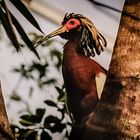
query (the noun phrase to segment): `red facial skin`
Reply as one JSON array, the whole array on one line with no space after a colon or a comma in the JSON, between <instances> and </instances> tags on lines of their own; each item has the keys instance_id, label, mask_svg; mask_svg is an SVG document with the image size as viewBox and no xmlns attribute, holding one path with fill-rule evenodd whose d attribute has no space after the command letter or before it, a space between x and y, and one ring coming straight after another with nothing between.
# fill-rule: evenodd
<instances>
[{"instance_id":1,"label":"red facial skin","mask_svg":"<svg viewBox=\"0 0 140 140\"><path fill-rule=\"evenodd\" d=\"M74 18L70 19L65 25L65 26L68 31L74 28L75 28L81 24L79 20Z\"/></svg>"}]
</instances>

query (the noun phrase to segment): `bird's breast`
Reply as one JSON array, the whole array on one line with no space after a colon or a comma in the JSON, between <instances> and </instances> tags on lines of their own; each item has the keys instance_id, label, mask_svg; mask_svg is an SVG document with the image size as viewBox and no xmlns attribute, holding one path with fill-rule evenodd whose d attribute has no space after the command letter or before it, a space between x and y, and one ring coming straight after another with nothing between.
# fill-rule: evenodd
<instances>
[{"instance_id":1,"label":"bird's breast","mask_svg":"<svg viewBox=\"0 0 140 140\"><path fill-rule=\"evenodd\" d=\"M73 56L69 61L68 58L63 60L63 64L62 68L63 76L66 88L69 90L67 91L76 92L74 91L78 92L76 93L89 92L87 91L91 89L89 88L92 82L93 78L93 76L91 72L90 73L90 69L88 69L87 64L85 64L80 56L79 57L77 56Z\"/></svg>"},{"instance_id":2,"label":"bird's breast","mask_svg":"<svg viewBox=\"0 0 140 140\"><path fill-rule=\"evenodd\" d=\"M85 116L91 112L95 107L98 101L98 98L96 88L95 79L95 75L97 71L97 67L99 68L98 64L97 64L91 59L85 56L79 54L76 50L77 44L74 42L68 42L64 47L63 61L62 66L62 70L64 82L67 94L67 104L70 111L73 115L76 121L78 121Z\"/></svg>"}]
</instances>

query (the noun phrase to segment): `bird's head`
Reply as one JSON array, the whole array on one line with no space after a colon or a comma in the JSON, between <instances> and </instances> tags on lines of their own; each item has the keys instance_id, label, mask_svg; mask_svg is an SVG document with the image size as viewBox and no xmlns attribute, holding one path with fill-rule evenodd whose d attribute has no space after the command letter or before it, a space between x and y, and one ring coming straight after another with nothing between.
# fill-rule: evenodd
<instances>
[{"instance_id":1,"label":"bird's head","mask_svg":"<svg viewBox=\"0 0 140 140\"><path fill-rule=\"evenodd\" d=\"M79 47L78 49L81 54L89 56L95 56L95 52L99 55L103 49L107 44L105 39L102 34L99 33L99 32L91 21L86 17L80 14L70 13L71 14L66 14L62 22L62 26L60 27L56 30L46 36L42 39L38 41L35 45L35 47L36 47L42 43L50 38L51 38L58 35L61 36L61 37L70 40L68 39L76 38L78 35L79 39Z\"/></svg>"}]
</instances>

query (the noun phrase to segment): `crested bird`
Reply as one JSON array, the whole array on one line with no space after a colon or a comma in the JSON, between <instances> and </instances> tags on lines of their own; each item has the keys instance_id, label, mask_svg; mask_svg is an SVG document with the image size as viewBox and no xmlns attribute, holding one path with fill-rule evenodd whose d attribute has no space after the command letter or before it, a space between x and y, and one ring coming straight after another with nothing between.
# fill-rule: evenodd
<instances>
[{"instance_id":1,"label":"crested bird","mask_svg":"<svg viewBox=\"0 0 140 140\"><path fill-rule=\"evenodd\" d=\"M86 119L87 119L89 115L93 112L100 98L102 92L107 71L99 64L93 59L92 59L95 55L96 54L100 55L100 53L105 49L103 48L107 46L107 43L105 39L102 34L98 31L92 22L86 17L80 14L71 13L67 13L64 17L63 21L62 22L62 26L57 29L40 40L34 45L36 47L45 41L57 35L58 35L62 38L68 40L64 46L63 54L62 71L65 86L67 95L67 105L70 116L72 119L74 123L80 123ZM102 77L101 79L99 78Z\"/></svg>"}]
</instances>

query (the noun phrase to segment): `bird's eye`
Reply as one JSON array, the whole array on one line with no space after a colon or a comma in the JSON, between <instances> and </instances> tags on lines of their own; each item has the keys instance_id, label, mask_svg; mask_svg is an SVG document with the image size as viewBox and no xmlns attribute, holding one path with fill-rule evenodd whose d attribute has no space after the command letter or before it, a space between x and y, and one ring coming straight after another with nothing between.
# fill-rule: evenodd
<instances>
[{"instance_id":1,"label":"bird's eye","mask_svg":"<svg viewBox=\"0 0 140 140\"><path fill-rule=\"evenodd\" d=\"M76 22L74 20L70 20L70 24L74 25L73 24Z\"/></svg>"}]
</instances>

